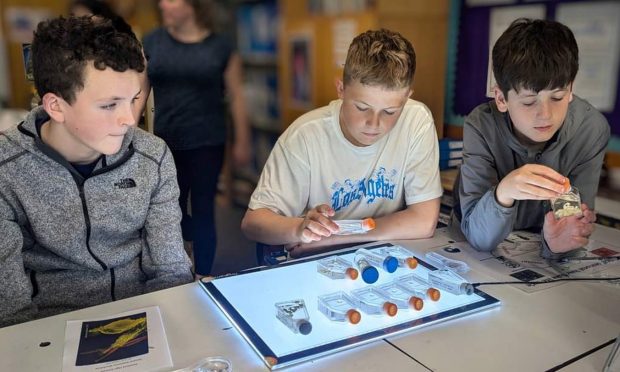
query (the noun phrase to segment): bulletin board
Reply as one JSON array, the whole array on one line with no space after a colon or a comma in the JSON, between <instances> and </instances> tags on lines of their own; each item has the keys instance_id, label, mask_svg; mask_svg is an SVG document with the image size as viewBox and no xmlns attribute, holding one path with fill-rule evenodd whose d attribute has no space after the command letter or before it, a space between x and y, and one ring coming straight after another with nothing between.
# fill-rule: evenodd
<instances>
[{"instance_id":1,"label":"bulletin board","mask_svg":"<svg viewBox=\"0 0 620 372\"><path fill-rule=\"evenodd\" d=\"M471 295L454 295L442 290L438 301L425 300L421 310L399 309L395 316L379 315L369 315L361 311L361 321L357 324L330 320L318 310L318 296L339 291L349 293L353 290L369 286L359 277L355 279L332 279L317 272L317 257L297 260L267 268L259 268L232 276L222 277L206 283L201 282L204 289L271 370L314 359L383 338L474 313L500 305L500 301L478 289ZM312 329L309 334L303 335L292 331L276 318L275 303L304 299ZM415 269L399 267L393 274L379 269L379 279L372 286L388 283L398 277L415 272L423 276L436 268L418 258L419 264ZM352 262L356 248L337 253L346 260ZM392 244L384 243L365 247L372 251Z\"/></svg>"},{"instance_id":2,"label":"bulletin board","mask_svg":"<svg viewBox=\"0 0 620 372\"><path fill-rule=\"evenodd\" d=\"M620 136L620 78L618 54L615 50L620 48L618 15L620 14L620 2L605 0L549 0L545 1L527 0L452 0L451 4L446 95L446 110L445 115L447 124L462 126L465 116L478 105L488 101L487 92L487 84L491 35L493 19L500 12L508 13L513 10L516 15L522 10L527 14L530 10L535 13L541 8L542 17L559 21L568 25L574 32L579 46L580 67L575 86L576 94L591 101L607 119L611 127L612 134ZM574 14L582 6L591 7L586 16L577 18ZM596 55L602 51L614 56L606 58ZM582 79L580 95L579 85Z\"/></svg>"}]
</instances>

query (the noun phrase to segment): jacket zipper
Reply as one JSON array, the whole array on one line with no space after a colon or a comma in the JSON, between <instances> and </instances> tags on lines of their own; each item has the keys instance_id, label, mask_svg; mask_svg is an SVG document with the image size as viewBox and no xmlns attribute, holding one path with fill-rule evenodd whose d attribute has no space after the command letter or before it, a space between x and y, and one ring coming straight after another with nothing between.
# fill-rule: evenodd
<instances>
[{"instance_id":1,"label":"jacket zipper","mask_svg":"<svg viewBox=\"0 0 620 372\"><path fill-rule=\"evenodd\" d=\"M111 297L113 301L116 301L115 290L115 273L114 268L112 268L110 269L111 279Z\"/></svg>"},{"instance_id":2,"label":"jacket zipper","mask_svg":"<svg viewBox=\"0 0 620 372\"><path fill-rule=\"evenodd\" d=\"M86 227L86 246L88 251L95 260L99 263L103 270L107 270L108 269L106 264L91 251L90 243L91 225L87 206L85 198L84 189L83 183L78 185L80 198L82 203L83 211Z\"/></svg>"},{"instance_id":3,"label":"jacket zipper","mask_svg":"<svg viewBox=\"0 0 620 372\"><path fill-rule=\"evenodd\" d=\"M84 182L80 183L82 184L76 182L79 190L79 193L82 204L84 217L86 226L86 246L88 251L95 260L99 263L103 270L108 270L107 265L98 257L92 252L90 245L91 224L85 197L84 190ZM115 293L115 278L114 269L110 269L111 285L110 292L112 300L114 301L116 300Z\"/></svg>"}]
</instances>

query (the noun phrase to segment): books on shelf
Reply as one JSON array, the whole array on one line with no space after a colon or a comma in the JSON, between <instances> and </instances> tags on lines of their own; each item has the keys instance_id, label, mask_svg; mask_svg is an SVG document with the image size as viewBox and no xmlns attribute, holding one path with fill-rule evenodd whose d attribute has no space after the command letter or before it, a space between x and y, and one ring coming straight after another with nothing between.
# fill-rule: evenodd
<instances>
[{"instance_id":1,"label":"books on shelf","mask_svg":"<svg viewBox=\"0 0 620 372\"><path fill-rule=\"evenodd\" d=\"M439 164L440 170L455 168L462 164L463 150L463 141L449 138L444 138L439 140L439 144L440 156Z\"/></svg>"},{"instance_id":2,"label":"books on shelf","mask_svg":"<svg viewBox=\"0 0 620 372\"><path fill-rule=\"evenodd\" d=\"M452 168L456 168L462 164L462 158L456 159L442 159L440 158L439 164L440 170L444 170Z\"/></svg>"},{"instance_id":3,"label":"books on shelf","mask_svg":"<svg viewBox=\"0 0 620 372\"><path fill-rule=\"evenodd\" d=\"M439 147L440 151L458 150L462 150L463 146L463 141L449 138L443 138L439 140Z\"/></svg>"},{"instance_id":4,"label":"books on shelf","mask_svg":"<svg viewBox=\"0 0 620 372\"><path fill-rule=\"evenodd\" d=\"M445 150L447 151L440 150L440 158L451 159L457 159L462 158L462 153L463 155L462 149L455 149L453 150Z\"/></svg>"},{"instance_id":5,"label":"books on shelf","mask_svg":"<svg viewBox=\"0 0 620 372\"><path fill-rule=\"evenodd\" d=\"M65 345L63 357L63 371L158 371L171 369L173 365L160 311L158 306L153 306L95 319L67 321L65 333Z\"/></svg>"},{"instance_id":6,"label":"books on shelf","mask_svg":"<svg viewBox=\"0 0 620 372\"><path fill-rule=\"evenodd\" d=\"M276 61L277 55L278 26L279 22L277 0L269 0L261 2L250 2L241 4L238 9L237 14L237 35L240 54L243 58L257 63L266 62L271 63Z\"/></svg>"}]
</instances>

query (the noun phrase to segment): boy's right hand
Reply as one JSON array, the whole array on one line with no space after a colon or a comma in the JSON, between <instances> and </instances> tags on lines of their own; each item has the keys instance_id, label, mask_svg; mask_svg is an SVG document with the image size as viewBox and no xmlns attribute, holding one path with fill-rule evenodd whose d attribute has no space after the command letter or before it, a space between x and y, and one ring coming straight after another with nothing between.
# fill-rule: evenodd
<instances>
[{"instance_id":1,"label":"boy's right hand","mask_svg":"<svg viewBox=\"0 0 620 372\"><path fill-rule=\"evenodd\" d=\"M546 166L537 164L527 164L514 170L501 180L496 189L495 196L499 204L505 207L513 207L515 200L546 200L557 197L562 193L566 192L564 184L566 178L554 170Z\"/></svg>"},{"instance_id":2,"label":"boy's right hand","mask_svg":"<svg viewBox=\"0 0 620 372\"><path fill-rule=\"evenodd\" d=\"M318 241L325 237L328 237L339 230L338 225L329 218L335 216L335 211L328 204L321 204L308 211L304 219L297 230L297 236L302 243L309 243L314 241Z\"/></svg>"}]
</instances>

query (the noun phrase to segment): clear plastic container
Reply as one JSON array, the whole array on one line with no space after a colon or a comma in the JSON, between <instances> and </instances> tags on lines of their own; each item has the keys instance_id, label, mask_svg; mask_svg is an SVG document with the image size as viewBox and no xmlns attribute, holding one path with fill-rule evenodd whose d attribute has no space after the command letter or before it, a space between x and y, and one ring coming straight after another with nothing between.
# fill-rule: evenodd
<instances>
[{"instance_id":1,"label":"clear plastic container","mask_svg":"<svg viewBox=\"0 0 620 372\"><path fill-rule=\"evenodd\" d=\"M333 220L339 227L339 231L334 234L337 235L343 235L362 234L366 233L371 230L373 230L376 226L374 219L370 218L359 220Z\"/></svg>"},{"instance_id":2,"label":"clear plastic container","mask_svg":"<svg viewBox=\"0 0 620 372\"><path fill-rule=\"evenodd\" d=\"M228 360L222 357L216 356L218 357L209 357L202 359L188 367L175 371L176 372L232 372L232 363Z\"/></svg>"},{"instance_id":3,"label":"clear plastic container","mask_svg":"<svg viewBox=\"0 0 620 372\"><path fill-rule=\"evenodd\" d=\"M329 319L333 321L340 321L342 322L347 321L353 324L359 323L361 319L361 314L356 309L355 301L343 291L339 291L333 293L322 295L318 297L318 310L324 314Z\"/></svg>"},{"instance_id":4,"label":"clear plastic container","mask_svg":"<svg viewBox=\"0 0 620 372\"><path fill-rule=\"evenodd\" d=\"M552 208L556 219L575 215L580 216L582 215L580 194L578 188L572 186L569 191L563 194L556 198L551 200L552 204Z\"/></svg>"},{"instance_id":5,"label":"clear plastic container","mask_svg":"<svg viewBox=\"0 0 620 372\"><path fill-rule=\"evenodd\" d=\"M465 273L470 270L469 266L465 262L448 258L436 252L429 252L425 254L426 261L438 268L450 270L459 273Z\"/></svg>"},{"instance_id":6,"label":"clear plastic container","mask_svg":"<svg viewBox=\"0 0 620 372\"><path fill-rule=\"evenodd\" d=\"M378 270L373 266L371 264L365 255L361 254L356 254L354 257L354 262L358 269L364 282L370 284L374 283L378 280L379 276Z\"/></svg>"},{"instance_id":7,"label":"clear plastic container","mask_svg":"<svg viewBox=\"0 0 620 372\"><path fill-rule=\"evenodd\" d=\"M379 251L370 251L364 248L361 248L356 251L356 257L359 255L363 255L370 264L376 267L380 267L384 270L389 273L393 273L398 267L398 260L394 257L390 255L384 254Z\"/></svg>"},{"instance_id":8,"label":"clear plastic container","mask_svg":"<svg viewBox=\"0 0 620 372\"><path fill-rule=\"evenodd\" d=\"M362 288L351 291L351 295L356 304L359 309L368 314L386 314L390 316L396 316L398 309L397 305L389 301L391 300L380 291L371 286Z\"/></svg>"},{"instance_id":9,"label":"clear plastic container","mask_svg":"<svg viewBox=\"0 0 620 372\"><path fill-rule=\"evenodd\" d=\"M276 317L293 332L305 335L309 334L313 328L309 320L309 315L303 298L289 301L279 302L275 304L276 312Z\"/></svg>"},{"instance_id":10,"label":"clear plastic container","mask_svg":"<svg viewBox=\"0 0 620 372\"><path fill-rule=\"evenodd\" d=\"M429 284L453 294L458 295L464 294L471 295L474 291L474 287L463 278L457 274L449 270L438 270L429 272L428 279Z\"/></svg>"},{"instance_id":11,"label":"clear plastic container","mask_svg":"<svg viewBox=\"0 0 620 372\"><path fill-rule=\"evenodd\" d=\"M395 257L397 260L399 267L414 269L418 266L418 261L410 251L398 245L393 245L395 246L391 246L380 248L379 251L384 255L389 255Z\"/></svg>"},{"instance_id":12,"label":"clear plastic container","mask_svg":"<svg viewBox=\"0 0 620 372\"><path fill-rule=\"evenodd\" d=\"M390 282L379 286L378 289L384 292L389 299L393 302L401 309L407 309L412 308L416 310L422 310L424 302L422 297L419 296L419 294L413 294L402 287L398 285L394 282Z\"/></svg>"},{"instance_id":13,"label":"clear plastic container","mask_svg":"<svg viewBox=\"0 0 620 372\"><path fill-rule=\"evenodd\" d=\"M407 275L401 276L394 279L394 282L406 290L419 296L424 299L428 299L432 301L439 301L441 294L439 290L429 285L427 280L420 275L413 273Z\"/></svg>"},{"instance_id":14,"label":"clear plastic container","mask_svg":"<svg viewBox=\"0 0 620 372\"><path fill-rule=\"evenodd\" d=\"M322 274L332 279L340 279L349 278L353 280L357 279L358 275L358 270L352 267L351 263L339 256L330 256L317 261L317 271Z\"/></svg>"}]
</instances>

